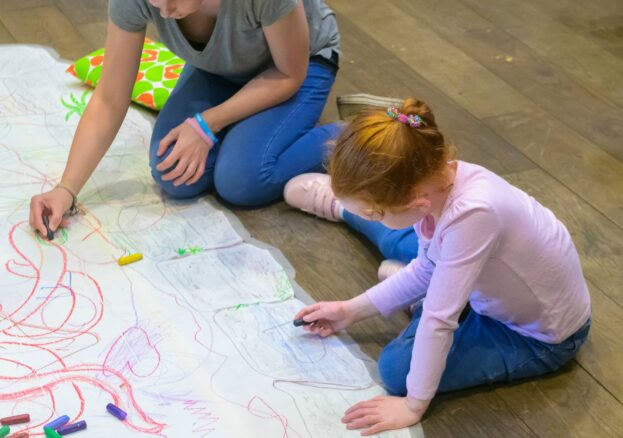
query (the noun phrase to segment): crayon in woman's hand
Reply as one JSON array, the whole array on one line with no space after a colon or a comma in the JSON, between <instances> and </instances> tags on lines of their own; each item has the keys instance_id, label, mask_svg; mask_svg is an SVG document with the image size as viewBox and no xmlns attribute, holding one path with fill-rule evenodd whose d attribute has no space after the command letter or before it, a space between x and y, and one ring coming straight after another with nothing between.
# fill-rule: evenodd
<instances>
[{"instance_id":1,"label":"crayon in woman's hand","mask_svg":"<svg viewBox=\"0 0 623 438\"><path fill-rule=\"evenodd\" d=\"M44 214L43 214L42 218L45 228L46 228L47 238L50 241L54 239L54 233L51 229L49 225L49 219L48 215Z\"/></svg>"},{"instance_id":2,"label":"crayon in woman's hand","mask_svg":"<svg viewBox=\"0 0 623 438\"><path fill-rule=\"evenodd\" d=\"M296 327L308 325L313 324L313 322L310 322L306 321L302 318L298 319L295 319L292 324Z\"/></svg>"}]
</instances>

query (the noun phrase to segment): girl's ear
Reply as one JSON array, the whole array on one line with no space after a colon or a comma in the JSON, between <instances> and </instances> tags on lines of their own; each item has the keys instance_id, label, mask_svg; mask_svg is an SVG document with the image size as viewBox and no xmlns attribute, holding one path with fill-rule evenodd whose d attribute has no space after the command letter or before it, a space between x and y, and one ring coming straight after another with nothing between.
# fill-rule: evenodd
<instances>
[{"instance_id":1,"label":"girl's ear","mask_svg":"<svg viewBox=\"0 0 623 438\"><path fill-rule=\"evenodd\" d=\"M431 202L429 198L425 195L420 194L415 196L413 200L407 205L408 209L412 210L416 210L421 213L427 214L431 208Z\"/></svg>"}]
</instances>

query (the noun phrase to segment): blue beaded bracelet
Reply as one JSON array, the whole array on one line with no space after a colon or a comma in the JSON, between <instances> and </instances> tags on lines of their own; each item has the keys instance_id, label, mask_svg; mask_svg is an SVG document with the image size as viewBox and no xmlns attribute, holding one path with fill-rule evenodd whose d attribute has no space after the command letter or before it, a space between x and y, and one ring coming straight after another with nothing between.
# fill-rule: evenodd
<instances>
[{"instance_id":1,"label":"blue beaded bracelet","mask_svg":"<svg viewBox=\"0 0 623 438\"><path fill-rule=\"evenodd\" d=\"M201 113L196 113L194 116L195 120L196 119L204 133L212 140L214 144L218 144L218 139L211 130L201 115Z\"/></svg>"}]
</instances>

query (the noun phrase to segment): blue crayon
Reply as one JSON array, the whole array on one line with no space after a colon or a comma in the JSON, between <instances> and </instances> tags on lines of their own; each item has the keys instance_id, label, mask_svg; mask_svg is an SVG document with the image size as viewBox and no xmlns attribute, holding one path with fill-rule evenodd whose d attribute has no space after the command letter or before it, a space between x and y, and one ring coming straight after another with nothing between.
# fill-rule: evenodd
<instances>
[{"instance_id":1,"label":"blue crayon","mask_svg":"<svg viewBox=\"0 0 623 438\"><path fill-rule=\"evenodd\" d=\"M86 429L87 427L86 421L79 421L74 423L68 424L62 427L57 430L58 433L63 436L66 435L82 430Z\"/></svg>"},{"instance_id":2,"label":"blue crayon","mask_svg":"<svg viewBox=\"0 0 623 438\"><path fill-rule=\"evenodd\" d=\"M122 421L127 417L127 413L112 403L108 403L106 407L107 411L111 414L117 418Z\"/></svg>"},{"instance_id":3,"label":"blue crayon","mask_svg":"<svg viewBox=\"0 0 623 438\"><path fill-rule=\"evenodd\" d=\"M55 430L63 426L67 423L68 423L70 419L68 415L63 415L45 425L43 429L48 428Z\"/></svg>"}]
</instances>

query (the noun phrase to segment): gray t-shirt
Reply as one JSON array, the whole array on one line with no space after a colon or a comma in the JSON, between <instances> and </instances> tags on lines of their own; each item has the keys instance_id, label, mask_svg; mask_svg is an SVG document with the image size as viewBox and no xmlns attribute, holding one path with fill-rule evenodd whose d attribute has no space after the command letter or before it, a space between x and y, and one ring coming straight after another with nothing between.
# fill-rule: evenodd
<instances>
[{"instance_id":1,"label":"gray t-shirt","mask_svg":"<svg viewBox=\"0 0 623 438\"><path fill-rule=\"evenodd\" d=\"M213 32L208 43L203 50L196 50L182 33L175 19L161 17L159 10L147 0L109 0L108 10L111 20L122 29L132 32L143 30L149 21L153 22L163 43L173 52L188 63L200 69L219 75L236 82L245 82L251 79L272 64L272 58L262 28L273 23L293 10L299 0L222 0ZM312 56L320 56L328 60L332 59L333 52L339 53L339 35L334 12L321 0L303 0L310 33L310 52Z\"/></svg>"}]
</instances>

